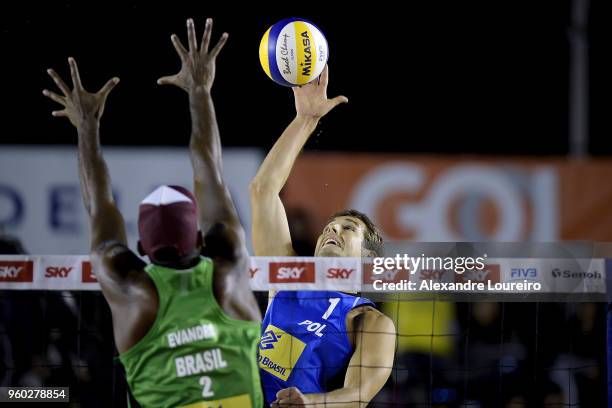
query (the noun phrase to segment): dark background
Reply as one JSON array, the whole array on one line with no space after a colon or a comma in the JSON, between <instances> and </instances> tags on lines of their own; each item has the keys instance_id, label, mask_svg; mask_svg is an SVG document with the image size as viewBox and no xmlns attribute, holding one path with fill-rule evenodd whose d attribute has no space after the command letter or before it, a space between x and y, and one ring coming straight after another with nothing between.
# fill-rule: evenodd
<instances>
[{"instance_id":1,"label":"dark background","mask_svg":"<svg viewBox=\"0 0 612 408\"><path fill-rule=\"evenodd\" d=\"M351 100L324 119L320 133L309 142L310 149L349 151L387 151L482 154L559 155L568 154L568 89L570 1L566 0L542 1L514 1L443 1L407 2L402 5L378 2L365 5L354 3L332 3L308 4L299 9L225 2L210 5L205 2L143 4L128 1L121 4L64 2L39 5L28 4L0 13L0 45L2 50L3 106L0 143L35 144L75 144L75 134L64 120L53 119L50 114L56 105L41 95L41 89L55 87L44 71L53 66L65 79L68 75L66 57L76 57L85 86L96 91L110 76L118 75L122 81L109 99L103 122L103 143L115 145L185 145L190 131L186 96L177 89L156 86L156 78L177 72L180 64L168 37L174 32L185 40L185 18L194 17L199 38L205 17L214 17L214 42L224 30L231 36L219 59L214 92L223 142L227 146L255 146L269 148L294 114L291 92L268 79L258 63L258 44L263 33L272 23L289 16L301 16L315 22L325 33L330 46L330 97L342 93ZM606 84L611 32L607 1L591 1L589 27L591 96L590 153L600 155L612 154L611 131L607 117L609 88Z\"/></svg>"},{"instance_id":2,"label":"dark background","mask_svg":"<svg viewBox=\"0 0 612 408\"><path fill-rule=\"evenodd\" d=\"M75 132L65 119L54 119L50 113L58 106L41 95L42 88L55 89L45 70L51 66L68 79L67 56L76 57L85 86L94 91L115 74L122 80L107 102L102 131L104 145L187 145L189 133L187 98L179 89L156 86L156 78L177 72L180 63L170 42L171 32L185 39L185 19L193 16L200 36L206 16L215 19L213 43L224 30L231 36L218 61L214 95L224 145L270 148L294 114L292 93L268 79L258 63L259 40L270 24L292 15L310 19L324 31L330 46L330 96L345 94L351 101L328 114L308 145L308 149L344 151L559 156L568 155L569 47L570 0L496 1L432 1L393 3L333 3L341 9L333 12L331 2L305 3L292 10L267 4L184 2L148 4L134 2L83 4L75 2L25 3L12 10L0 9L0 67L3 108L0 117L0 144L76 144ZM597 407L606 404L604 304L490 304L458 304L455 316L457 352L446 361L443 356L398 351L392 378L378 397L382 406L430 406L446 390L452 391L449 408L470 400L474 407L545 406L546 401L563 401L562 393L550 380L565 357L562 370L576 377L580 406ZM12 345L10 358L0 358L0 376L13 385L37 384L70 386L78 407L125 406L125 383L115 356L109 310L100 293L0 292L0 338ZM608 1L592 1L589 23L590 83L590 155L612 155L612 131L608 117L610 89L607 78L612 39Z\"/></svg>"}]
</instances>

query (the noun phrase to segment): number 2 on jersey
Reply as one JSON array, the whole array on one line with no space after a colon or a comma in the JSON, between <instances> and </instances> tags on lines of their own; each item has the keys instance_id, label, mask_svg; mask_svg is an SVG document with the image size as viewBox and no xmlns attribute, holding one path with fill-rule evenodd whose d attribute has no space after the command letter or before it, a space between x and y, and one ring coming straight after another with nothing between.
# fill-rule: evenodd
<instances>
[{"instance_id":1,"label":"number 2 on jersey","mask_svg":"<svg viewBox=\"0 0 612 408\"><path fill-rule=\"evenodd\" d=\"M210 377L206 376L202 376L199 380L199 384L203 387L202 394L202 396L206 398L214 396L214 392L210 390L212 385L212 381Z\"/></svg>"}]
</instances>

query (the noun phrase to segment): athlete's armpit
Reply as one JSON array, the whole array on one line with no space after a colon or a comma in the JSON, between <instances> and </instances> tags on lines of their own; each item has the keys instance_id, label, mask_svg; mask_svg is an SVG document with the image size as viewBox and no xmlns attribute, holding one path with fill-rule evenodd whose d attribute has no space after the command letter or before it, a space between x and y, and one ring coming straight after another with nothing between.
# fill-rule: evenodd
<instances>
[{"instance_id":1,"label":"athlete's armpit","mask_svg":"<svg viewBox=\"0 0 612 408\"><path fill-rule=\"evenodd\" d=\"M96 247L91 255L92 266L97 278L102 286L103 292L106 285L111 282L118 284L124 284L129 279L130 274L139 273L144 273L144 268L146 265L140 258L121 242L116 240L109 240L103 242Z\"/></svg>"},{"instance_id":2,"label":"athlete's armpit","mask_svg":"<svg viewBox=\"0 0 612 408\"><path fill-rule=\"evenodd\" d=\"M105 256L106 256L108 252L115 251L113 252L131 251L124 244L117 240L107 240L100 243L93 251L95 254L99 254Z\"/></svg>"},{"instance_id":3,"label":"athlete's armpit","mask_svg":"<svg viewBox=\"0 0 612 408\"><path fill-rule=\"evenodd\" d=\"M228 261L237 263L244 258L249 257L244 243L244 233L241 227L234 228L219 221L211 226L204 236L204 245L202 254L213 259L218 258Z\"/></svg>"}]
</instances>

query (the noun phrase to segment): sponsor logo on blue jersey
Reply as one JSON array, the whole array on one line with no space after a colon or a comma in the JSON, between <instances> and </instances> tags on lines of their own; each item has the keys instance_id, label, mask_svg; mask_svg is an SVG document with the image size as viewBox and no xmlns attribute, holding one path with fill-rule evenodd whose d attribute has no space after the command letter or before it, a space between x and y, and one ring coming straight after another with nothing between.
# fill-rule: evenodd
<instances>
[{"instance_id":1,"label":"sponsor logo on blue jersey","mask_svg":"<svg viewBox=\"0 0 612 408\"><path fill-rule=\"evenodd\" d=\"M264 333L260 341L259 347L261 350L274 349L275 343L277 343L282 336L281 334L276 334L273 330L269 330L265 332Z\"/></svg>"}]
</instances>

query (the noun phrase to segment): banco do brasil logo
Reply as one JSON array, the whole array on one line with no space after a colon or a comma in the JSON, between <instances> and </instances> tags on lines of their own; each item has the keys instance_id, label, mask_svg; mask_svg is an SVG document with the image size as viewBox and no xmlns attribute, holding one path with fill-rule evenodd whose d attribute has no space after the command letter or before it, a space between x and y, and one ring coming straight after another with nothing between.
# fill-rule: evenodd
<instances>
[{"instance_id":1,"label":"banco do brasil logo","mask_svg":"<svg viewBox=\"0 0 612 408\"><path fill-rule=\"evenodd\" d=\"M282 336L283 335L278 335L271 330L265 331L260 341L260 343L259 348L262 350L273 349L275 344L276 343L277 343Z\"/></svg>"}]
</instances>

